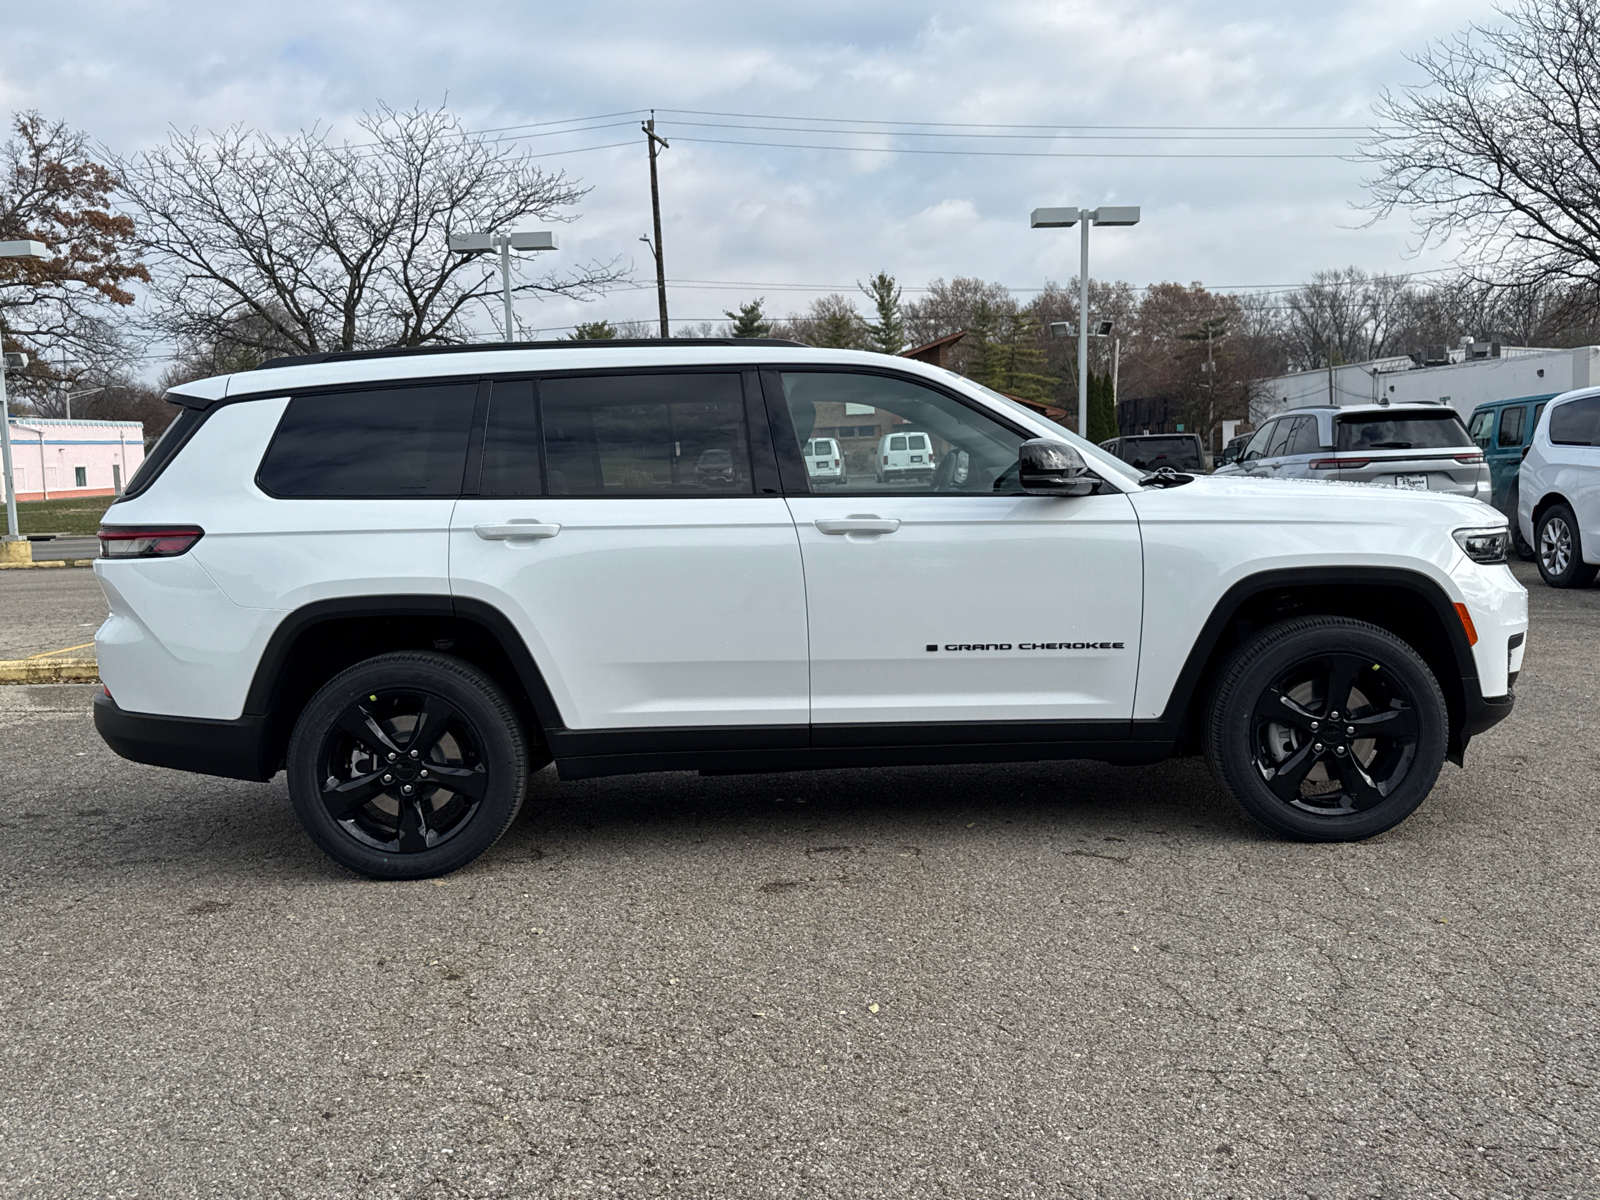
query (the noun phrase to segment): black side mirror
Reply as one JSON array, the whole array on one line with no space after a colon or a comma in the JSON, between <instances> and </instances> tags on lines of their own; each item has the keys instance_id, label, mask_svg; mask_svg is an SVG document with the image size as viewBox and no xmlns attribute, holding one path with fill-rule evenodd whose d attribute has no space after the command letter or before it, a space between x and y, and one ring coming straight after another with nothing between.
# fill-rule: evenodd
<instances>
[{"instance_id":1,"label":"black side mirror","mask_svg":"<svg viewBox=\"0 0 1600 1200\"><path fill-rule=\"evenodd\" d=\"M1087 465L1078 451L1068 443L1047 439L1033 439L1022 443L1019 448L1019 483L1025 493L1032 495L1083 496L1092 493L1097 481L1088 471Z\"/></svg>"}]
</instances>

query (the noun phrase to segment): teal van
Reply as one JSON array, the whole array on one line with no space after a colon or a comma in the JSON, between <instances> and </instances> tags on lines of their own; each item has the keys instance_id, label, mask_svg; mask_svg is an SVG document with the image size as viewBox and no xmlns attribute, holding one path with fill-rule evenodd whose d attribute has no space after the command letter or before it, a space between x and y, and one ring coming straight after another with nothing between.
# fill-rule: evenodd
<instances>
[{"instance_id":1,"label":"teal van","mask_svg":"<svg viewBox=\"0 0 1600 1200\"><path fill-rule=\"evenodd\" d=\"M1510 519L1514 548L1523 559L1533 559L1533 551L1522 538L1518 525L1518 479L1521 462L1546 403L1558 392L1489 402L1478 406L1473 412L1468 428L1469 434L1482 449L1490 470L1492 505Z\"/></svg>"}]
</instances>

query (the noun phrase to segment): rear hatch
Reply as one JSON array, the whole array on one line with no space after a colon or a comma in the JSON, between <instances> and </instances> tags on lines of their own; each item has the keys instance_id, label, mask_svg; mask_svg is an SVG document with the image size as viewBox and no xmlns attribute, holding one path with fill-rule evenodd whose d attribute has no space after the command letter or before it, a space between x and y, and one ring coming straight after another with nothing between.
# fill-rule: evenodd
<instances>
[{"instance_id":1,"label":"rear hatch","mask_svg":"<svg viewBox=\"0 0 1600 1200\"><path fill-rule=\"evenodd\" d=\"M1311 477L1474 495L1486 470L1484 456L1453 409L1366 411L1340 414L1334 419L1335 457L1320 456L1309 463Z\"/></svg>"}]
</instances>

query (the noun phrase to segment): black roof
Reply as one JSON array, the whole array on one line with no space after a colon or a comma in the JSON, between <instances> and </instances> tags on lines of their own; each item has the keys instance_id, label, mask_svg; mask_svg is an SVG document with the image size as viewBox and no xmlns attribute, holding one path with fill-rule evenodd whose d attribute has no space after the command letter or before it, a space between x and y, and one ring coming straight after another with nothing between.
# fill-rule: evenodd
<instances>
[{"instance_id":1,"label":"black roof","mask_svg":"<svg viewBox=\"0 0 1600 1200\"><path fill-rule=\"evenodd\" d=\"M760 346L797 347L805 344L786 339L772 338L643 338L639 339L589 339L435 345L411 347L392 347L372 350L329 352L275 357L252 368L257 370L340 361L395 357L423 356L456 353L550 349L681 346Z\"/></svg>"}]
</instances>

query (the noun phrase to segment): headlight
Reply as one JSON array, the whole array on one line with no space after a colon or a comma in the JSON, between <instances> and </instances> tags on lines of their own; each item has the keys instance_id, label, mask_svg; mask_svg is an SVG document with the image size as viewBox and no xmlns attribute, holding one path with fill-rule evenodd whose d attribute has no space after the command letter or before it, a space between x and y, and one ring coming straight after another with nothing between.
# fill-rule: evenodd
<instances>
[{"instance_id":1,"label":"headlight","mask_svg":"<svg viewBox=\"0 0 1600 1200\"><path fill-rule=\"evenodd\" d=\"M1467 557L1480 564L1500 564L1506 562L1510 536L1509 529L1505 527L1486 529L1462 529L1454 531L1453 537Z\"/></svg>"}]
</instances>

